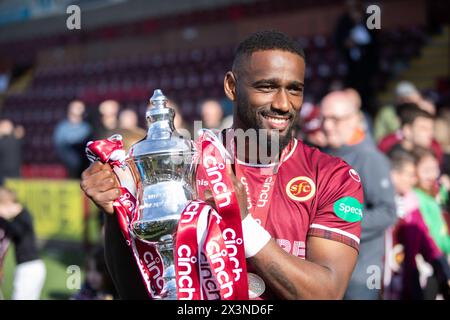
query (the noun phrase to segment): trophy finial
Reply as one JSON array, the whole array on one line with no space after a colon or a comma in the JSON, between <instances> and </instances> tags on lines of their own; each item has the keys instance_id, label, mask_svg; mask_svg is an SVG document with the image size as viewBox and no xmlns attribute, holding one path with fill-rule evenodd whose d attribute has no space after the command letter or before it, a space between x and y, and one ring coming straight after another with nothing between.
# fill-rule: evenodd
<instances>
[{"instance_id":1,"label":"trophy finial","mask_svg":"<svg viewBox=\"0 0 450 320\"><path fill-rule=\"evenodd\" d=\"M147 137L154 140L166 139L170 139L173 131L175 130L173 122L174 120L174 110L168 106L168 99L163 93L161 89L155 89L153 94L149 101L150 103L147 110L146 115L147 122L149 127Z\"/></svg>"},{"instance_id":2,"label":"trophy finial","mask_svg":"<svg viewBox=\"0 0 450 320\"><path fill-rule=\"evenodd\" d=\"M164 95L161 89L155 89L153 95L150 99L150 105L153 107L166 107L166 105L168 101L167 97Z\"/></svg>"}]
</instances>

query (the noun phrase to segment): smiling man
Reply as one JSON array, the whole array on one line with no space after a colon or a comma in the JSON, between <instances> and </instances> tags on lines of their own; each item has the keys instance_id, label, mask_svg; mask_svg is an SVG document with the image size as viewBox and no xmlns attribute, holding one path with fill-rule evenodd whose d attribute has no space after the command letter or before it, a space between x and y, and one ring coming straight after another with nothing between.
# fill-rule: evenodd
<instances>
[{"instance_id":1,"label":"smiling man","mask_svg":"<svg viewBox=\"0 0 450 320\"><path fill-rule=\"evenodd\" d=\"M237 142L236 160L230 174L235 186L241 212L246 256L247 257L250 298L263 299L342 299L357 259L359 246L360 224L363 214L363 192L358 174L342 160L322 153L317 149L309 147L292 137L292 130L303 101L305 62L304 54L299 45L282 33L271 31L264 31L253 34L239 45L231 71L225 75L224 88L227 97L234 103L234 127L221 133L228 137L228 132L257 130L257 141L246 141L241 153ZM143 288L131 255L126 248L115 219L109 214L106 222L105 241L108 264L121 298L135 298ZM108 165L95 163L83 173L81 185L86 194L108 213L113 214L112 202L117 196L118 184ZM266 163L248 153L249 144L255 143L259 150L264 143L277 143L273 162ZM274 139L263 140L264 135Z\"/></svg>"}]
</instances>

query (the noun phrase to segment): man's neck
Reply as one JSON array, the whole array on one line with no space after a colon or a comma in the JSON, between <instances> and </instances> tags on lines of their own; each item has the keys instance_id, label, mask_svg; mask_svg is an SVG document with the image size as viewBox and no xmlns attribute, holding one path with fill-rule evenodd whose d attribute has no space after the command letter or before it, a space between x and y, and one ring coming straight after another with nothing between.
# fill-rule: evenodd
<instances>
[{"instance_id":1,"label":"man's neck","mask_svg":"<svg viewBox=\"0 0 450 320\"><path fill-rule=\"evenodd\" d=\"M103 125L106 129L111 130L113 130L117 128L117 121L115 117L103 117Z\"/></svg>"},{"instance_id":2,"label":"man's neck","mask_svg":"<svg viewBox=\"0 0 450 320\"><path fill-rule=\"evenodd\" d=\"M73 124L78 124L82 122L82 118L78 116L73 115L69 115L68 118L69 122L71 122Z\"/></svg>"}]
</instances>

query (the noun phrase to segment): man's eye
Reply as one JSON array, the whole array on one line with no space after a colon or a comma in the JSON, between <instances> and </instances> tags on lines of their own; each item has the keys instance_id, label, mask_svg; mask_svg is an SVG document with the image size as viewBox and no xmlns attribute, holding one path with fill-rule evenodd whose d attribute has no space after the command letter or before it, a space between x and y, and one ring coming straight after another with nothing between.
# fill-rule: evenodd
<instances>
[{"instance_id":1,"label":"man's eye","mask_svg":"<svg viewBox=\"0 0 450 320\"><path fill-rule=\"evenodd\" d=\"M262 86L258 86L258 89L265 91L269 91L275 89L275 86L271 85L260 85Z\"/></svg>"},{"instance_id":2,"label":"man's eye","mask_svg":"<svg viewBox=\"0 0 450 320\"><path fill-rule=\"evenodd\" d=\"M289 91L293 94L299 95L300 94L303 92L303 88L290 88Z\"/></svg>"}]
</instances>

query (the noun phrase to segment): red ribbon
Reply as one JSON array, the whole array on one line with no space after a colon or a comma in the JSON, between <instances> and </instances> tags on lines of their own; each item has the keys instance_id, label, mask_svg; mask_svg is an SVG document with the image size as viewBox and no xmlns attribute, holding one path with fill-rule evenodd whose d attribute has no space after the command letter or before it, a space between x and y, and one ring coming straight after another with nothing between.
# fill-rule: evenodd
<instances>
[{"instance_id":1,"label":"red ribbon","mask_svg":"<svg viewBox=\"0 0 450 320\"><path fill-rule=\"evenodd\" d=\"M132 223L136 219L138 211L138 202L135 194L132 194L125 186L136 181L124 181L124 176L130 180L134 180L132 174L124 175L125 174L117 175L117 170L128 170L124 161L125 159L122 140L120 135L114 135L108 139L92 141L87 144L86 149L86 153L89 160L94 161L98 160L104 163L109 163L116 173L122 186L120 195L113 203L114 209L122 234L131 250L135 259L150 298L152 299L156 297L160 294L164 284L163 277L163 266L162 259L155 246L136 237L131 228Z\"/></svg>"},{"instance_id":2,"label":"red ribbon","mask_svg":"<svg viewBox=\"0 0 450 320\"><path fill-rule=\"evenodd\" d=\"M196 175L204 177L212 193L217 210L210 208L203 202L193 201L188 204L183 212L178 225L175 260L177 272L177 287L179 299L196 299L202 296L208 298L219 295L222 300L241 300L248 299L248 284L240 211L232 182L226 173L226 155L219 142L214 136L204 133L197 142L197 149L201 151ZM194 257L198 257L210 266L209 272L205 269L206 275L213 274L215 282L209 279L199 279L195 271L194 261L191 261L192 269L187 268L187 253ZM207 214L207 226L204 240L198 237L200 213ZM200 283L209 280L208 285L200 289ZM188 289L194 288L190 291L184 288L186 284L190 285ZM182 273L182 267L191 272ZM200 197L202 196L203 189L199 187ZM204 255L199 257L199 248Z\"/></svg>"},{"instance_id":3,"label":"red ribbon","mask_svg":"<svg viewBox=\"0 0 450 320\"><path fill-rule=\"evenodd\" d=\"M224 149L215 136L204 133L196 143L198 152L196 160L200 161L197 174L204 177L213 195L217 211L205 202L200 200L189 201L182 213L178 225L174 255L175 263L178 300L214 300L218 299L229 300L235 299L242 300L248 299L248 284L240 212L233 185L226 172L226 157ZM124 185L130 185L130 181L123 181L124 175L120 173L121 195L114 203L114 207L122 233L133 254L150 297L154 298L159 297L164 284L162 259L155 246L136 237L130 227L138 216L138 203L136 195L129 191ZM121 139L116 135L109 139L89 142L86 148L86 153L91 161L99 160L106 163L110 163L114 170L127 170L122 152L123 148ZM127 179L133 179L130 172Z\"/></svg>"}]
</instances>

